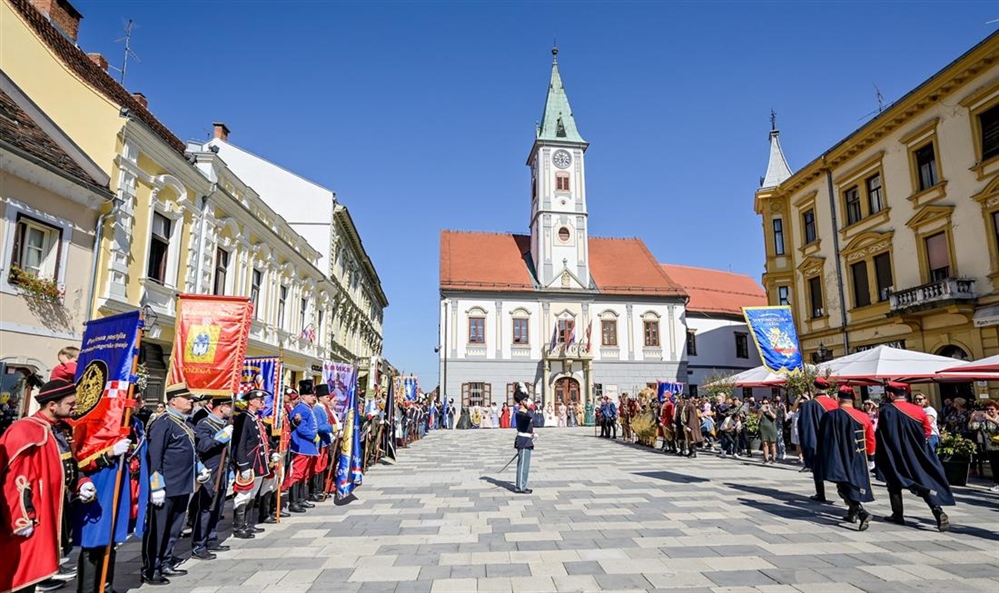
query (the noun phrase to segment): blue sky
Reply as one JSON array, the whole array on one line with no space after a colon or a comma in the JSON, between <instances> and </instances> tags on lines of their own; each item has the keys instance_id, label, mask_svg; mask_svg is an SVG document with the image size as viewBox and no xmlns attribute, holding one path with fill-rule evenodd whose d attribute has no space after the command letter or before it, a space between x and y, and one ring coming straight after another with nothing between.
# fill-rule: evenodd
<instances>
[{"instance_id":1,"label":"blue sky","mask_svg":"<svg viewBox=\"0 0 999 593\"><path fill-rule=\"evenodd\" d=\"M213 121L223 121L233 130L229 140L333 189L352 213L391 304L385 315L385 354L396 367L420 375L425 390L437 384L437 327L439 232L442 228L527 233L530 170L524 165L543 106L550 69L552 39L558 37L560 69L581 135L589 141L587 176L591 234L643 238L659 261L731 270L760 278L763 262L761 222L753 211L753 196L767 165L770 109L776 110L784 149L792 169L797 169L860 126L876 110L875 83L888 103L897 99L995 30L999 1L970 2L436 2L128 2L72 0L84 15L79 42L84 51L104 53L115 66L121 63L123 23L135 20L132 46L142 60L130 64L126 87L147 95L151 110L183 140L207 139Z\"/></svg>"}]
</instances>

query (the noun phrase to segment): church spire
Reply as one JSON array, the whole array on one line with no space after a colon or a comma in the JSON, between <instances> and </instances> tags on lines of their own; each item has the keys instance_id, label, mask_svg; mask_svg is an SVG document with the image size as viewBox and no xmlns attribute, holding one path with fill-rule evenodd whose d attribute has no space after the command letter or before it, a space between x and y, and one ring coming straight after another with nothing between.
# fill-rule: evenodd
<instances>
[{"instance_id":1,"label":"church spire","mask_svg":"<svg viewBox=\"0 0 999 593\"><path fill-rule=\"evenodd\" d=\"M783 154L779 139L779 131L776 125L776 115L771 109L771 129L769 137L770 145L770 152L769 161L765 177L761 181L761 188L770 188L775 187L790 177L792 173Z\"/></svg>"},{"instance_id":2,"label":"church spire","mask_svg":"<svg viewBox=\"0 0 999 593\"><path fill-rule=\"evenodd\" d=\"M536 139L541 140L552 140L585 143L578 132L559 72L557 59L558 47L553 47L552 52L553 58L550 82L542 120L536 129Z\"/></svg>"}]
</instances>

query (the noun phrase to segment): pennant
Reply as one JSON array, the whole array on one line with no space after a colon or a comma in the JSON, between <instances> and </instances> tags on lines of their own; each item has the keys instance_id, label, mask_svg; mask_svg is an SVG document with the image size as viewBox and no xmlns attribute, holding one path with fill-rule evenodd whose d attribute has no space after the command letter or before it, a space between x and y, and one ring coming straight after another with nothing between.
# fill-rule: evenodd
<instances>
[{"instance_id":1,"label":"pennant","mask_svg":"<svg viewBox=\"0 0 999 593\"><path fill-rule=\"evenodd\" d=\"M245 297L231 297L182 294L178 296L176 328L171 361L169 384L186 382L189 390L196 394L217 395L231 395L239 390L250 325L253 317L253 303Z\"/></svg>"},{"instance_id":2,"label":"pennant","mask_svg":"<svg viewBox=\"0 0 999 593\"><path fill-rule=\"evenodd\" d=\"M591 332L593 323L591 319L587 328L586 333L586 352L591 352Z\"/></svg>"},{"instance_id":3,"label":"pennant","mask_svg":"<svg viewBox=\"0 0 999 593\"><path fill-rule=\"evenodd\" d=\"M761 357L764 366L773 373L787 372L803 368L803 362L790 306L769 306L767 307L744 307L743 311L745 319Z\"/></svg>"},{"instance_id":4,"label":"pennant","mask_svg":"<svg viewBox=\"0 0 999 593\"><path fill-rule=\"evenodd\" d=\"M363 465L360 435L360 420L358 412L357 391L357 379L356 370L352 370L348 379L347 394L347 404L341 439L340 452L336 472L336 490L338 499L343 499L350 495L356 487L361 484L363 477Z\"/></svg>"},{"instance_id":5,"label":"pennant","mask_svg":"<svg viewBox=\"0 0 999 593\"><path fill-rule=\"evenodd\" d=\"M556 321L556 325L553 328L553 333L550 344L550 350L554 350L557 344L558 332L558 326Z\"/></svg>"},{"instance_id":6,"label":"pennant","mask_svg":"<svg viewBox=\"0 0 999 593\"><path fill-rule=\"evenodd\" d=\"M108 451L118 441L128 435L129 429L123 426L124 412L129 403L130 389L136 379L131 373L138 346L137 341L141 326L140 313L136 311L86 322L82 345L77 367L77 406L73 421L73 454L82 469L88 469L96 459Z\"/></svg>"}]
</instances>

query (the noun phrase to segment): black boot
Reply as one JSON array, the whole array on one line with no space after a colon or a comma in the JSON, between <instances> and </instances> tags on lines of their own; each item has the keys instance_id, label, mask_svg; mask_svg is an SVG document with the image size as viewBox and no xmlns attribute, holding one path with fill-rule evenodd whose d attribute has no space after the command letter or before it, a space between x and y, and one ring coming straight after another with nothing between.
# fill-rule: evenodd
<instances>
[{"instance_id":1,"label":"black boot","mask_svg":"<svg viewBox=\"0 0 999 593\"><path fill-rule=\"evenodd\" d=\"M299 483L299 492L298 496L299 504L306 509L310 509L316 506L309 501L311 480Z\"/></svg>"},{"instance_id":2,"label":"black boot","mask_svg":"<svg viewBox=\"0 0 999 593\"><path fill-rule=\"evenodd\" d=\"M864 531L868 529L871 518L870 513L866 511L863 506L858 503L856 504L858 521L859 522L858 529L860 531Z\"/></svg>"},{"instance_id":3,"label":"black boot","mask_svg":"<svg viewBox=\"0 0 999 593\"><path fill-rule=\"evenodd\" d=\"M298 484L292 484L286 492L286 497L289 501L288 510L292 513L302 513L306 512L306 508L299 503L298 494Z\"/></svg>"},{"instance_id":4,"label":"black boot","mask_svg":"<svg viewBox=\"0 0 999 593\"><path fill-rule=\"evenodd\" d=\"M276 516L273 512L273 501L275 497L275 491L262 494L258 511L258 523L272 524L277 523Z\"/></svg>"},{"instance_id":5,"label":"black boot","mask_svg":"<svg viewBox=\"0 0 999 593\"><path fill-rule=\"evenodd\" d=\"M233 512L233 536L239 539L251 539L255 538L254 532L247 530L247 518L246 520L247 510L251 505L247 504L234 509Z\"/></svg>"},{"instance_id":6,"label":"black boot","mask_svg":"<svg viewBox=\"0 0 999 593\"><path fill-rule=\"evenodd\" d=\"M848 523L856 523L858 519L859 509L859 505L851 504L848 509L848 514L842 519Z\"/></svg>"},{"instance_id":7,"label":"black boot","mask_svg":"<svg viewBox=\"0 0 999 593\"><path fill-rule=\"evenodd\" d=\"M937 523L938 531L945 532L949 530L950 525L948 516L941 507L937 506L931 508L933 514Z\"/></svg>"},{"instance_id":8,"label":"black boot","mask_svg":"<svg viewBox=\"0 0 999 593\"><path fill-rule=\"evenodd\" d=\"M291 513L288 509L290 501L289 499L290 495L290 491L282 491L280 498L280 507L277 503L278 498L277 493L275 493L272 511L273 514L282 518L290 517Z\"/></svg>"},{"instance_id":9,"label":"black boot","mask_svg":"<svg viewBox=\"0 0 999 593\"><path fill-rule=\"evenodd\" d=\"M892 514L884 520L888 522L900 525L905 525L903 510L903 501L901 492L889 492L889 500Z\"/></svg>"},{"instance_id":10,"label":"black boot","mask_svg":"<svg viewBox=\"0 0 999 593\"><path fill-rule=\"evenodd\" d=\"M247 512L246 516L247 526L247 530L253 533L261 533L265 531L263 528L257 527L257 524L263 522L264 517L260 507L262 500L262 495L257 495L259 496L247 505Z\"/></svg>"}]
</instances>

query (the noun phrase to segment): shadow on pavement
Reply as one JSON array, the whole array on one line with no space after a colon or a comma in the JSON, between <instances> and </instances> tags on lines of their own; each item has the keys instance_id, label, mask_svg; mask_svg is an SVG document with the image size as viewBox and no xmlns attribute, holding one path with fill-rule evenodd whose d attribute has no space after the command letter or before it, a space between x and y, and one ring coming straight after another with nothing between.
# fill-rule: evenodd
<instances>
[{"instance_id":1,"label":"shadow on pavement","mask_svg":"<svg viewBox=\"0 0 999 593\"><path fill-rule=\"evenodd\" d=\"M652 472L634 472L631 474L655 479L678 483L684 483L688 484L695 483L703 483L710 482L710 480L689 475L665 471L656 471Z\"/></svg>"},{"instance_id":2,"label":"shadow on pavement","mask_svg":"<svg viewBox=\"0 0 999 593\"><path fill-rule=\"evenodd\" d=\"M505 481L496 479L488 476L480 476L480 480L485 481L495 486L497 486L512 492L516 491L515 490L515 484L510 482Z\"/></svg>"}]
</instances>

